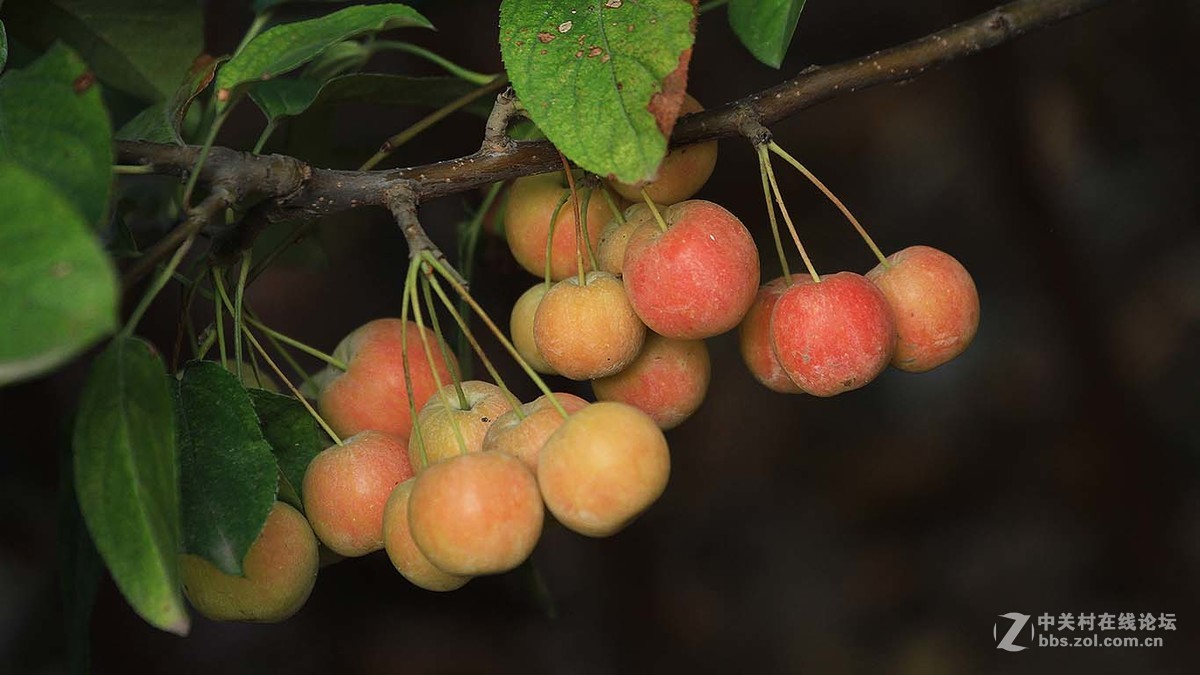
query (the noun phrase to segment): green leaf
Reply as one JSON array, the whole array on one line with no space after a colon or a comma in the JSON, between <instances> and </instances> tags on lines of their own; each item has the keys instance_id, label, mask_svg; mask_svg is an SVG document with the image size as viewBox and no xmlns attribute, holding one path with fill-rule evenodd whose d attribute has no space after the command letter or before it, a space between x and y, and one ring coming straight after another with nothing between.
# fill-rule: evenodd
<instances>
[{"instance_id":1,"label":"green leaf","mask_svg":"<svg viewBox=\"0 0 1200 675\"><path fill-rule=\"evenodd\" d=\"M203 48L202 8L196 0L9 0L3 4L12 29L23 39L45 48L60 39L78 51L102 81L113 87L146 100L161 100L170 96Z\"/></svg>"},{"instance_id":2,"label":"green leaf","mask_svg":"<svg viewBox=\"0 0 1200 675\"><path fill-rule=\"evenodd\" d=\"M61 583L60 588L65 634L65 650L70 673L90 673L90 623L96 594L103 571L103 565L84 523L74 488L75 482L70 440L66 438L60 444L59 460L60 474L58 498L58 559Z\"/></svg>"},{"instance_id":3,"label":"green leaf","mask_svg":"<svg viewBox=\"0 0 1200 675\"><path fill-rule=\"evenodd\" d=\"M563 153L587 170L631 183L652 177L666 152L667 140L649 106L653 97L664 90L664 79L675 71L695 39L692 30L694 7L688 0L612 0L581 3L576 0L504 0L500 8L500 47L508 75L530 118Z\"/></svg>"},{"instance_id":4,"label":"green leaf","mask_svg":"<svg viewBox=\"0 0 1200 675\"><path fill-rule=\"evenodd\" d=\"M263 434L270 445L283 477L302 500L302 487L304 475L312 459L333 443L324 434L303 405L293 397L258 389L249 389L249 393L260 422Z\"/></svg>"},{"instance_id":5,"label":"green leaf","mask_svg":"<svg viewBox=\"0 0 1200 675\"><path fill-rule=\"evenodd\" d=\"M187 75L185 79L168 100L157 102L148 107L124 125L115 134L117 139L121 140L184 144L181 132L189 107L194 100L213 80L216 68L229 57L223 57L219 59L210 59L199 62Z\"/></svg>"},{"instance_id":6,"label":"green leaf","mask_svg":"<svg viewBox=\"0 0 1200 675\"><path fill-rule=\"evenodd\" d=\"M179 484L171 394L164 365L151 345L135 337L118 337L96 358L84 387L73 438L75 485L81 511L95 545L121 592L136 612L155 627L182 635L188 633L189 619L182 598L178 566L180 538Z\"/></svg>"},{"instance_id":7,"label":"green leaf","mask_svg":"<svg viewBox=\"0 0 1200 675\"><path fill-rule=\"evenodd\" d=\"M354 6L314 19L275 26L255 37L218 72L217 85L219 106L223 108L233 100L233 89L245 84L271 78L290 71L306 63L331 46L360 34L407 26L432 27L428 20L410 7L400 4L383 4L367 6Z\"/></svg>"},{"instance_id":8,"label":"green leaf","mask_svg":"<svg viewBox=\"0 0 1200 675\"><path fill-rule=\"evenodd\" d=\"M180 454L183 537L184 551L205 558L226 574L241 575L243 559L262 530L276 495L276 465L269 446L262 433L250 398L235 376L214 362L196 361L187 365L181 379L173 382L178 424L178 442Z\"/></svg>"},{"instance_id":9,"label":"green leaf","mask_svg":"<svg viewBox=\"0 0 1200 675\"><path fill-rule=\"evenodd\" d=\"M0 160L0 272L0 380L1 385L49 371L78 353L117 326L118 284L114 267L86 223L64 196L45 179L17 165Z\"/></svg>"},{"instance_id":10,"label":"green leaf","mask_svg":"<svg viewBox=\"0 0 1200 675\"><path fill-rule=\"evenodd\" d=\"M800 15L806 0L730 0L728 10L728 21L733 31L756 59L774 68L779 68L791 42Z\"/></svg>"},{"instance_id":11,"label":"green leaf","mask_svg":"<svg viewBox=\"0 0 1200 675\"><path fill-rule=\"evenodd\" d=\"M331 79L322 85L308 78L278 79L255 83L249 90L250 96L270 121L301 114L310 108L339 103L361 102L400 106L409 105L440 107L474 90L475 85L453 77L419 77L379 74L348 74ZM463 108L486 118L491 109L492 101L484 99Z\"/></svg>"},{"instance_id":12,"label":"green leaf","mask_svg":"<svg viewBox=\"0 0 1200 675\"><path fill-rule=\"evenodd\" d=\"M24 70L7 72L0 80L0 159L21 164L46 178L69 198L88 223L93 225L101 221L107 209L113 159L111 129L98 87L92 86L88 78L86 65L68 48L58 45Z\"/></svg>"},{"instance_id":13,"label":"green leaf","mask_svg":"<svg viewBox=\"0 0 1200 675\"><path fill-rule=\"evenodd\" d=\"M3 21L0 21L0 72L2 72L7 61L8 55L8 41Z\"/></svg>"}]
</instances>

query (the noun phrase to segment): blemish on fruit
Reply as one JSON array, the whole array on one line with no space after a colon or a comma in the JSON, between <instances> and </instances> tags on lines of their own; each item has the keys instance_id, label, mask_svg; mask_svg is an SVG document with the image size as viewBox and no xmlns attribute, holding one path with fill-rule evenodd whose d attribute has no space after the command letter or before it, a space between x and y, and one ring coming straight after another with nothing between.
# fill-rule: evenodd
<instances>
[{"instance_id":1,"label":"blemish on fruit","mask_svg":"<svg viewBox=\"0 0 1200 675\"><path fill-rule=\"evenodd\" d=\"M540 32L536 35L541 43L545 44L550 42L557 37L551 33L547 32Z\"/></svg>"},{"instance_id":2,"label":"blemish on fruit","mask_svg":"<svg viewBox=\"0 0 1200 675\"><path fill-rule=\"evenodd\" d=\"M568 32L572 29L573 25L572 21L568 20L558 25L557 29L560 33L564 33Z\"/></svg>"}]
</instances>

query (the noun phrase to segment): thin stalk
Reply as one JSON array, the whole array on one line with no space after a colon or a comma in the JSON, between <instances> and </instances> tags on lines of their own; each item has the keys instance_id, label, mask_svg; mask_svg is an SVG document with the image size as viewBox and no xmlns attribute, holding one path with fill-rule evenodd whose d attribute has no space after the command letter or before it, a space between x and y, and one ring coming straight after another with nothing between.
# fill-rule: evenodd
<instances>
[{"instance_id":1,"label":"thin stalk","mask_svg":"<svg viewBox=\"0 0 1200 675\"><path fill-rule=\"evenodd\" d=\"M470 295L468 291L462 286L437 258L428 252L423 252L422 257L451 287L470 307L496 337L542 393L546 394L556 409L565 419L568 415L545 382L532 368L516 349L512 343L503 332L499 329L486 312Z\"/></svg>"},{"instance_id":2,"label":"thin stalk","mask_svg":"<svg viewBox=\"0 0 1200 675\"><path fill-rule=\"evenodd\" d=\"M214 292L213 296L214 304L214 324L215 326L220 359L222 367L228 368L223 321L224 323L224 311L219 294ZM223 293L223 282L219 272L215 267L210 270L214 289Z\"/></svg>"},{"instance_id":3,"label":"thin stalk","mask_svg":"<svg viewBox=\"0 0 1200 675\"><path fill-rule=\"evenodd\" d=\"M426 334L417 288L416 278L411 288L406 288L406 292L411 294L414 319L418 327L418 334L423 347L424 353L437 387L437 395L451 421L451 426L460 454L467 454L466 446L457 417L452 414L453 410L444 390L444 386L438 373L433 356L433 352ZM428 459L424 458L426 465L428 465ZM417 422L414 417L414 427ZM470 409L466 407L462 409Z\"/></svg>"},{"instance_id":4,"label":"thin stalk","mask_svg":"<svg viewBox=\"0 0 1200 675\"><path fill-rule=\"evenodd\" d=\"M401 347L402 369L404 377L406 393L406 399L409 409L412 426L423 466L429 466L422 431L417 422L418 415L412 394L413 386L407 341L408 329L401 331ZM407 327L411 300L410 289L416 282L416 277L419 267L419 258L414 257L410 262L406 276L402 295L401 318L403 325Z\"/></svg>"},{"instance_id":5,"label":"thin stalk","mask_svg":"<svg viewBox=\"0 0 1200 675\"><path fill-rule=\"evenodd\" d=\"M158 170L152 165L111 165L113 175L144 175L155 174Z\"/></svg>"},{"instance_id":6,"label":"thin stalk","mask_svg":"<svg viewBox=\"0 0 1200 675\"><path fill-rule=\"evenodd\" d=\"M187 182L183 193L182 202L185 210L190 207L192 195L201 172L221 127L237 102L232 100L215 118L206 136L195 164L189 173Z\"/></svg>"},{"instance_id":7,"label":"thin stalk","mask_svg":"<svg viewBox=\"0 0 1200 675\"><path fill-rule=\"evenodd\" d=\"M239 380L242 380L241 366L242 362L242 343L241 334L243 329L244 317L243 307L247 276L250 266L251 251L247 250L243 252L241 263L239 267L239 274L234 297L234 314L233 318L235 331L235 361L238 366Z\"/></svg>"},{"instance_id":8,"label":"thin stalk","mask_svg":"<svg viewBox=\"0 0 1200 675\"><path fill-rule=\"evenodd\" d=\"M814 282L819 283L820 279L800 239L782 198L769 156L767 156L765 166L772 190L788 229L806 267Z\"/></svg>"},{"instance_id":9,"label":"thin stalk","mask_svg":"<svg viewBox=\"0 0 1200 675\"><path fill-rule=\"evenodd\" d=\"M474 275L476 253L484 216L499 197L504 186L504 182L496 182L491 185L460 239L459 258L460 271L470 284ZM456 351L459 358L462 377L469 378L470 353L471 349L464 334L461 330L456 338ZM460 313L465 313L465 304L460 304L459 309ZM502 204L497 208L503 208ZM467 323L469 327L469 316Z\"/></svg>"},{"instance_id":10,"label":"thin stalk","mask_svg":"<svg viewBox=\"0 0 1200 675\"><path fill-rule=\"evenodd\" d=\"M668 229L668 226L655 203L643 187L640 191L643 199L651 211L661 231L665 233Z\"/></svg>"},{"instance_id":11,"label":"thin stalk","mask_svg":"<svg viewBox=\"0 0 1200 675\"><path fill-rule=\"evenodd\" d=\"M776 250L781 266L786 285L790 287L792 283L790 270L782 241L780 230L775 212L775 205L771 195L766 164L768 160L766 146L758 145L755 150L758 156L763 192Z\"/></svg>"},{"instance_id":12,"label":"thin stalk","mask_svg":"<svg viewBox=\"0 0 1200 675\"><path fill-rule=\"evenodd\" d=\"M615 218L619 224L626 224L626 219L623 212L611 194L607 186L603 184L600 189L602 194Z\"/></svg>"},{"instance_id":13,"label":"thin stalk","mask_svg":"<svg viewBox=\"0 0 1200 675\"><path fill-rule=\"evenodd\" d=\"M582 286L586 285L586 274L583 261L583 248L586 238L582 228L580 201L570 166L565 156L559 151L559 155L569 190L573 209L574 221L576 265L579 285Z\"/></svg>"},{"instance_id":14,"label":"thin stalk","mask_svg":"<svg viewBox=\"0 0 1200 675\"><path fill-rule=\"evenodd\" d=\"M126 324L119 333L119 337L127 337L131 335L154 299L173 275L176 269L190 248L194 240L194 235L187 238L176 251L163 270L154 280L135 308Z\"/></svg>"},{"instance_id":15,"label":"thin stalk","mask_svg":"<svg viewBox=\"0 0 1200 675\"><path fill-rule=\"evenodd\" d=\"M260 154L262 149L269 138L273 133L277 127L277 120L272 119L268 121L252 149L251 152L256 155Z\"/></svg>"},{"instance_id":16,"label":"thin stalk","mask_svg":"<svg viewBox=\"0 0 1200 675\"><path fill-rule=\"evenodd\" d=\"M443 359L447 364L452 363L444 336L440 326L440 322L437 317L436 309L427 280L427 275L419 274L425 301L435 335L438 339L439 346ZM458 400L461 409L465 410L470 408L470 403L463 388L461 379L455 370L451 369L452 378ZM431 361L431 368L434 366Z\"/></svg>"},{"instance_id":17,"label":"thin stalk","mask_svg":"<svg viewBox=\"0 0 1200 675\"><path fill-rule=\"evenodd\" d=\"M562 209L571 194L565 190L561 193L560 198L551 214L547 235L544 280L544 284L548 289L552 284L552 266L553 242L557 221Z\"/></svg>"},{"instance_id":18,"label":"thin stalk","mask_svg":"<svg viewBox=\"0 0 1200 675\"><path fill-rule=\"evenodd\" d=\"M496 368L469 328L464 316L459 312L441 286L436 276L428 275L423 277L423 285L426 291L431 287L438 296L459 327L462 335L466 337L475 353L479 356L485 368L509 402L518 419L522 419L526 416L521 408L521 402L513 395Z\"/></svg>"},{"instance_id":19,"label":"thin stalk","mask_svg":"<svg viewBox=\"0 0 1200 675\"><path fill-rule=\"evenodd\" d=\"M866 230L838 197L807 168L772 140L767 146L770 150L788 162L802 174L826 196L836 206L852 225L884 267L890 267L886 257L875 243Z\"/></svg>"},{"instance_id":20,"label":"thin stalk","mask_svg":"<svg viewBox=\"0 0 1200 675\"><path fill-rule=\"evenodd\" d=\"M581 208L582 219L581 220L581 230L584 236L582 241L583 245L587 252L589 261L593 270L599 270L599 267L595 252L593 249L590 237L590 231L587 224L589 203L593 190L589 188L583 192Z\"/></svg>"},{"instance_id":21,"label":"thin stalk","mask_svg":"<svg viewBox=\"0 0 1200 675\"><path fill-rule=\"evenodd\" d=\"M261 320L247 315L246 321L260 331L270 337L343 371L347 370L348 366L344 361L279 332L267 326Z\"/></svg>"},{"instance_id":22,"label":"thin stalk","mask_svg":"<svg viewBox=\"0 0 1200 675\"><path fill-rule=\"evenodd\" d=\"M242 326L246 337L268 365L302 405L310 415L338 446L344 445L342 440L312 406L302 394L282 372L251 332L248 327Z\"/></svg>"},{"instance_id":23,"label":"thin stalk","mask_svg":"<svg viewBox=\"0 0 1200 675\"><path fill-rule=\"evenodd\" d=\"M390 40L377 40L370 46L371 52L376 52L390 50L408 53L424 59L440 67L459 79L478 85L484 85L490 82L495 76L474 71L458 65L439 55L426 49L410 43Z\"/></svg>"}]
</instances>

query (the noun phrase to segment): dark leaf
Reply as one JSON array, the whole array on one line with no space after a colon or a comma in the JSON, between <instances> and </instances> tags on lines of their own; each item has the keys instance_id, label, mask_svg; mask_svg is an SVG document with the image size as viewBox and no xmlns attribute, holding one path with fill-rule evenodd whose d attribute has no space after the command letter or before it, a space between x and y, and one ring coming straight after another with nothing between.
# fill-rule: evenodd
<instances>
[{"instance_id":1,"label":"dark leaf","mask_svg":"<svg viewBox=\"0 0 1200 675\"><path fill-rule=\"evenodd\" d=\"M284 478L300 499L304 475L311 460L323 450L332 444L300 402L293 397L258 389L250 389L249 392L259 419L263 434L269 442Z\"/></svg>"},{"instance_id":2,"label":"dark leaf","mask_svg":"<svg viewBox=\"0 0 1200 675\"><path fill-rule=\"evenodd\" d=\"M806 0L729 0L728 19L731 27L742 43L760 62L775 68L779 68L790 44L801 12Z\"/></svg>"},{"instance_id":3,"label":"dark leaf","mask_svg":"<svg viewBox=\"0 0 1200 675\"><path fill-rule=\"evenodd\" d=\"M144 110L124 125L116 133L116 139L123 140L183 144L182 130L186 116L192 102L213 80L216 68L228 58L223 57L219 59L205 58L198 60L183 82L175 91L168 100L157 102Z\"/></svg>"},{"instance_id":4,"label":"dark leaf","mask_svg":"<svg viewBox=\"0 0 1200 675\"><path fill-rule=\"evenodd\" d=\"M15 164L0 161L0 270L0 378L0 385L41 374L68 360L117 326L118 284L114 267L82 217L60 192L45 179Z\"/></svg>"},{"instance_id":5,"label":"dark leaf","mask_svg":"<svg viewBox=\"0 0 1200 675\"><path fill-rule=\"evenodd\" d=\"M181 475L183 550L207 559L226 574L241 575L243 558L261 532L276 496L276 465L269 446L262 433L250 398L235 376L214 362L198 361L186 365L181 378L173 382L176 409Z\"/></svg>"},{"instance_id":6,"label":"dark leaf","mask_svg":"<svg viewBox=\"0 0 1200 675\"><path fill-rule=\"evenodd\" d=\"M80 509L96 547L120 590L136 612L155 627L182 635L188 633L189 619L182 598L178 566L180 542L179 487L171 393L162 359L147 342L131 337L118 337L96 358L82 394L73 440L75 483Z\"/></svg>"},{"instance_id":7,"label":"dark leaf","mask_svg":"<svg viewBox=\"0 0 1200 675\"><path fill-rule=\"evenodd\" d=\"M360 102L401 106L441 107L474 90L477 86L454 77L418 77L378 74L349 74L333 78L322 85L305 78L271 80L255 84L250 89L250 95L269 120L298 115L310 108L341 103ZM463 109L484 117L491 111L491 100L482 99Z\"/></svg>"}]
</instances>

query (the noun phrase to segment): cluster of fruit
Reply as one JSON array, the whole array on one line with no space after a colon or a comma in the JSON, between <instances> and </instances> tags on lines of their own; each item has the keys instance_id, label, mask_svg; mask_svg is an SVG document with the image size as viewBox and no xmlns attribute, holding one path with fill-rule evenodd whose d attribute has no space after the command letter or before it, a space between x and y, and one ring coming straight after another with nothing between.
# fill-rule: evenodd
<instances>
[{"instance_id":1,"label":"cluster of fruit","mask_svg":"<svg viewBox=\"0 0 1200 675\"><path fill-rule=\"evenodd\" d=\"M952 256L916 245L885 259L852 217L881 262L865 276L847 272L818 277L799 243L762 147L764 194L769 181L810 274L780 277L760 287L760 254L740 219L716 203L691 198L707 180L716 162L715 142L676 149L668 153L655 182L576 189L570 174L526 177L512 183L504 212L505 235L516 261L545 280L525 292L512 309L509 350L531 370L592 382L596 404L566 393L550 393L523 405L500 382L460 381L458 364L437 331L404 319L376 319L350 334L336 347L332 365L316 377L319 414L338 441L311 461L301 488L304 515L279 502L245 561L245 578L227 577L203 560L188 556L183 569L186 593L201 613L217 619L280 621L302 605L315 583L319 542L338 556L353 557L384 549L399 572L418 587L440 591L458 589L473 577L510 571L529 558L541 535L546 513L571 530L590 536L613 535L651 505L665 490L671 461L664 433L696 412L708 390L711 366L704 339L738 328L743 358L756 379L775 391L830 396L861 387L889 365L919 373L943 364L966 349L978 326L979 302L971 276ZM690 96L684 112L700 109ZM642 202L622 207L621 198Z\"/></svg>"}]
</instances>

